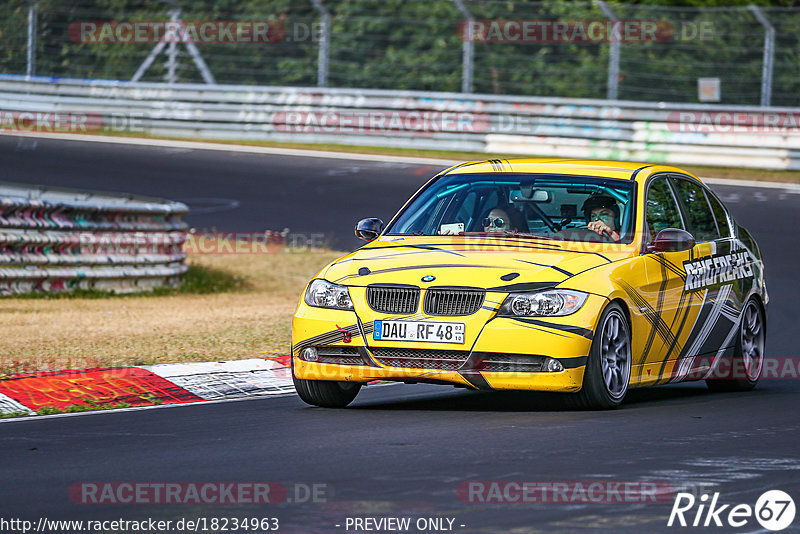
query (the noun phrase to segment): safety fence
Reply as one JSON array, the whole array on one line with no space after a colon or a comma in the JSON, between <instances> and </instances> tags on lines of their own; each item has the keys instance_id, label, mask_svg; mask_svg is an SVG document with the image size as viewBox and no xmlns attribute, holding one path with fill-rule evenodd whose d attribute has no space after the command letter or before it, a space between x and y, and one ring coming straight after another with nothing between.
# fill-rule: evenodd
<instances>
[{"instance_id":1,"label":"safety fence","mask_svg":"<svg viewBox=\"0 0 800 534\"><path fill-rule=\"evenodd\" d=\"M639 2L499 0L258 0L155 0L4 0L0 5L0 73L138 81L197 82L249 85L307 86L390 89L681 102L718 102L730 105L796 105L800 86L799 41L800 7L770 5L678 6L663 2Z\"/></svg>"},{"instance_id":2,"label":"safety fence","mask_svg":"<svg viewBox=\"0 0 800 534\"><path fill-rule=\"evenodd\" d=\"M124 132L167 137L421 148L554 157L631 160L675 164L733 166L769 169L800 169L800 110L791 108L651 103L642 102L381 90L142 83L36 78L3 74L0 78L0 132L25 132L29 131L85 133Z\"/></svg>"},{"instance_id":3,"label":"safety fence","mask_svg":"<svg viewBox=\"0 0 800 534\"><path fill-rule=\"evenodd\" d=\"M122 293L142 291L179 284L182 275L187 269L183 244L186 239L186 224L181 218L188 209L184 204L140 197L120 196L51 188L36 188L0 182L0 295L36 292L56 292L80 289L93 289Z\"/></svg>"}]
</instances>

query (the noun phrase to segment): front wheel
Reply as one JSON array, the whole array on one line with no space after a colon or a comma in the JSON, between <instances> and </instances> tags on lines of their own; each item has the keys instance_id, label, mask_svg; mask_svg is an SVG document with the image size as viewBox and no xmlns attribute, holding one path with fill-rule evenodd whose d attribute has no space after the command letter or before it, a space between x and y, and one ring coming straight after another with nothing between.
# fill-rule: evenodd
<instances>
[{"instance_id":1,"label":"front wheel","mask_svg":"<svg viewBox=\"0 0 800 534\"><path fill-rule=\"evenodd\" d=\"M715 378L710 378L705 381L710 391L748 391L754 388L761 374L764 360L765 338L765 323L763 310L756 300L751 298L745 305L742 312L738 338L735 346L732 361L720 362L725 368L714 373Z\"/></svg>"},{"instance_id":2,"label":"front wheel","mask_svg":"<svg viewBox=\"0 0 800 534\"><path fill-rule=\"evenodd\" d=\"M362 384L354 382L320 381L316 380L306 380L293 377L294 385L297 393L304 402L315 406L331 408L341 408L345 407L352 402L360 390Z\"/></svg>"},{"instance_id":3,"label":"front wheel","mask_svg":"<svg viewBox=\"0 0 800 534\"><path fill-rule=\"evenodd\" d=\"M630 326L624 312L619 304L611 303L602 313L592 344L585 369L582 390L573 396L575 407L582 409L609 409L618 407L622 402L627 392L631 370L631 341Z\"/></svg>"}]
</instances>

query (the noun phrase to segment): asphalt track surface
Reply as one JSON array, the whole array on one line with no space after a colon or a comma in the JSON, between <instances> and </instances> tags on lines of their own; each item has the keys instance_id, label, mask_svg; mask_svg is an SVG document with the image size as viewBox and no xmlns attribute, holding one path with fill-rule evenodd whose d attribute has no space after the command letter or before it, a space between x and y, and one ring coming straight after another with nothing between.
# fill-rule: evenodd
<instances>
[{"instance_id":1,"label":"asphalt track surface","mask_svg":"<svg viewBox=\"0 0 800 534\"><path fill-rule=\"evenodd\" d=\"M455 490L463 481L654 481L691 489L699 494L720 492L719 503L751 504L767 489L783 489L800 504L800 380L763 380L752 393L710 394L700 382L632 391L621 409L608 412L567 411L557 395L469 392L441 386L382 385L365 388L349 410L329 410L307 407L295 396L17 421L0 424L0 518L124 519L202 517L279 517L282 532L341 532L346 517L442 516L455 519L455 532L630 532L684 530L665 527L672 503L546 504L485 504L460 501ZM367 216L389 217L437 168L419 165L152 148L0 136L0 180L138 193L184 200L197 209L188 219L197 228L244 231L291 228L293 232L329 234L345 249L358 245L350 236L355 220ZM763 250L770 297L767 356L796 356L799 294L796 263L800 242L800 194L780 189L725 187L715 188L740 222L751 230ZM69 500L68 486L80 481L278 481L287 486L291 499L297 485L326 484L325 502L253 506L78 505ZM753 519L739 533L761 530Z\"/></svg>"}]
</instances>

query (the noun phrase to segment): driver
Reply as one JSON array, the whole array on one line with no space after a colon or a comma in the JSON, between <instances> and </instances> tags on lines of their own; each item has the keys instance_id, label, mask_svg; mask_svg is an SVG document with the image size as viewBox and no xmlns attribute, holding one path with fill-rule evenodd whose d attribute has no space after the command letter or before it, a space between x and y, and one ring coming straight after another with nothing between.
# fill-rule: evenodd
<instances>
[{"instance_id":1,"label":"driver","mask_svg":"<svg viewBox=\"0 0 800 534\"><path fill-rule=\"evenodd\" d=\"M500 208L494 208L489 213L483 222L484 231L488 233L500 233L510 231L510 219L508 213L504 210Z\"/></svg>"},{"instance_id":2,"label":"driver","mask_svg":"<svg viewBox=\"0 0 800 534\"><path fill-rule=\"evenodd\" d=\"M620 209L615 199L610 196L602 194L594 194L583 203L582 210L588 222L588 229L593 231L602 236L606 235L615 242L620 241L619 226Z\"/></svg>"}]
</instances>

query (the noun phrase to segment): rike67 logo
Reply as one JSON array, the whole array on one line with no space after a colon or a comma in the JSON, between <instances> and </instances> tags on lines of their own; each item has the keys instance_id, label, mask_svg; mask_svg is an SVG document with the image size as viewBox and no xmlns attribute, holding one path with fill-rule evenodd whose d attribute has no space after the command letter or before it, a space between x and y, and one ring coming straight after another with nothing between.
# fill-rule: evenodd
<instances>
[{"instance_id":1,"label":"rike67 logo","mask_svg":"<svg viewBox=\"0 0 800 534\"><path fill-rule=\"evenodd\" d=\"M743 503L734 505L728 504L718 504L720 492L715 492L710 498L708 494L703 494L698 499L693 494L681 492L677 494L666 526L694 527L725 526L736 528L751 526L754 518L762 528L771 531L780 531L789 527L794 520L796 511L794 502L791 496L780 490L771 490L762 494L757 500L754 507Z\"/></svg>"}]
</instances>

